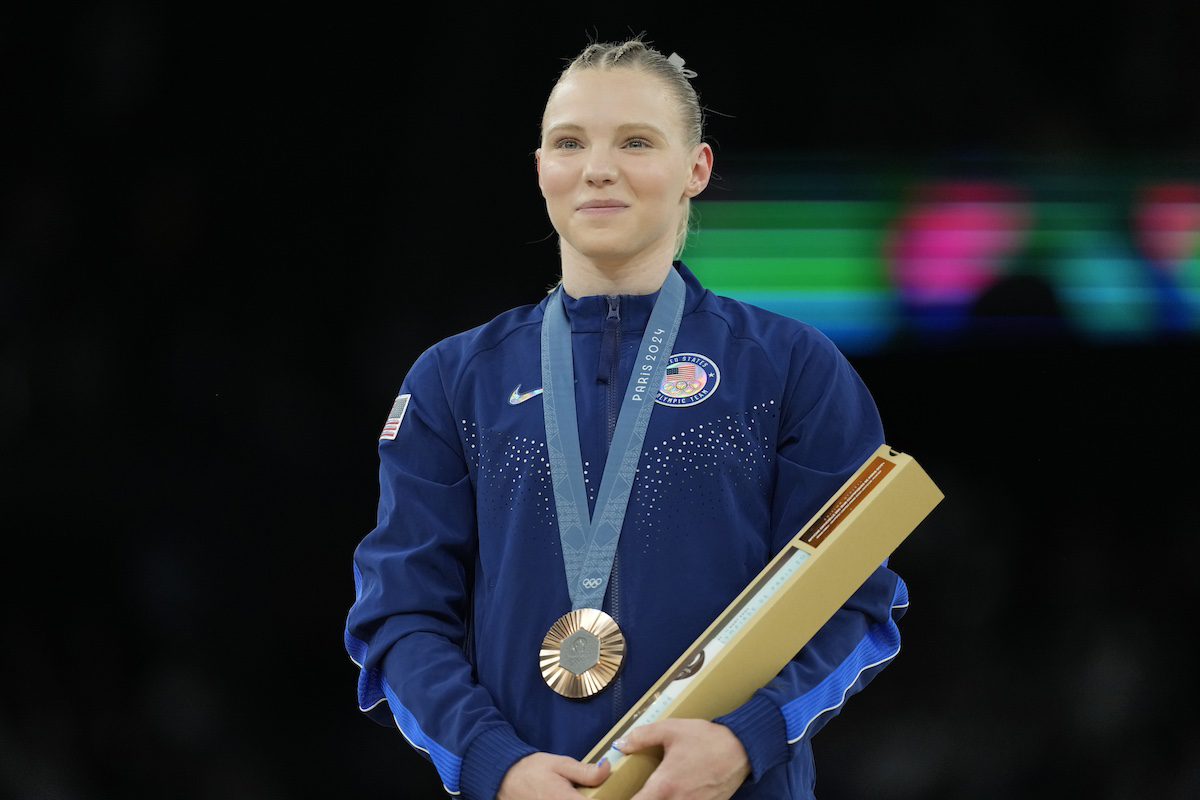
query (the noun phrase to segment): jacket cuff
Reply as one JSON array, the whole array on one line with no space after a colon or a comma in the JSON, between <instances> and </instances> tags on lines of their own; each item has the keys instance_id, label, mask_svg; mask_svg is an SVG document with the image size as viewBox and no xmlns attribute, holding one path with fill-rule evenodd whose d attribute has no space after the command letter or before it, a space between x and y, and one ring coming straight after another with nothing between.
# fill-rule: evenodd
<instances>
[{"instance_id":1,"label":"jacket cuff","mask_svg":"<svg viewBox=\"0 0 1200 800\"><path fill-rule=\"evenodd\" d=\"M519 760L538 751L517 737L511 725L490 728L473 739L463 758L461 778L461 790L463 797L469 800L476 798L490 800L497 795L501 783L508 770Z\"/></svg>"},{"instance_id":2,"label":"jacket cuff","mask_svg":"<svg viewBox=\"0 0 1200 800\"><path fill-rule=\"evenodd\" d=\"M751 699L733 712L713 720L728 727L740 740L749 758L752 772L748 781L756 784L767 771L788 760L790 753L787 741L785 720L778 706L762 695L755 694Z\"/></svg>"}]
</instances>

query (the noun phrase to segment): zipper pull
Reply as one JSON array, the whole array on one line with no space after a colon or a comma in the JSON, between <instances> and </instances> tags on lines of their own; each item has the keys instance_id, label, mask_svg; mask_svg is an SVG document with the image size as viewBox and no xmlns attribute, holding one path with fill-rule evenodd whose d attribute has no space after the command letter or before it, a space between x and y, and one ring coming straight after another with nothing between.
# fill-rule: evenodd
<instances>
[{"instance_id":1,"label":"zipper pull","mask_svg":"<svg viewBox=\"0 0 1200 800\"><path fill-rule=\"evenodd\" d=\"M609 306L607 320L619 320L619 295L609 295L607 298Z\"/></svg>"}]
</instances>

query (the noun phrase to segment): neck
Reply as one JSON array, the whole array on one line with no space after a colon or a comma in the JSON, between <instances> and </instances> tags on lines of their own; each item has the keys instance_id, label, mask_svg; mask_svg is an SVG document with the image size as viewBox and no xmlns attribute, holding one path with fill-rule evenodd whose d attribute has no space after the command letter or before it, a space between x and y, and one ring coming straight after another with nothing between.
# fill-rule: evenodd
<instances>
[{"instance_id":1,"label":"neck","mask_svg":"<svg viewBox=\"0 0 1200 800\"><path fill-rule=\"evenodd\" d=\"M564 242L562 262L563 287L567 294L576 298L594 295L649 295L661 289L672 266L671 254L657 253L647 253L628 260L607 261L587 257L567 247Z\"/></svg>"}]
</instances>

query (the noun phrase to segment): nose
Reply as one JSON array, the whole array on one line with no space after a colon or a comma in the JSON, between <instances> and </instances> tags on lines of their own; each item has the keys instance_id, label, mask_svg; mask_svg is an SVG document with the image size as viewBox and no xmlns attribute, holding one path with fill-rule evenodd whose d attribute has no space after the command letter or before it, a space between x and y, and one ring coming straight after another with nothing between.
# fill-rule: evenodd
<instances>
[{"instance_id":1,"label":"nose","mask_svg":"<svg viewBox=\"0 0 1200 800\"><path fill-rule=\"evenodd\" d=\"M617 170L615 162L605 147L595 147L590 150L584 170L584 178L590 185L605 185L612 184L617 179Z\"/></svg>"}]
</instances>

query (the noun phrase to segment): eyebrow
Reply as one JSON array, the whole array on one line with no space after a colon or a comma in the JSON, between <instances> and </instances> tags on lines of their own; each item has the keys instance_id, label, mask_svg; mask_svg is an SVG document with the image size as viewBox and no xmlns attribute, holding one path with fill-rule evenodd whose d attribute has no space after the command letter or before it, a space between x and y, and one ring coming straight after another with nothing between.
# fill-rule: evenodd
<instances>
[{"instance_id":1,"label":"eyebrow","mask_svg":"<svg viewBox=\"0 0 1200 800\"><path fill-rule=\"evenodd\" d=\"M616 130L619 132L631 129L639 129L652 131L660 137L664 139L668 138L665 133L655 126L649 123L641 122L619 124ZM574 123L559 123L548 129L545 134L547 137L556 131L563 130L576 130L581 131L585 129L581 126Z\"/></svg>"}]
</instances>

